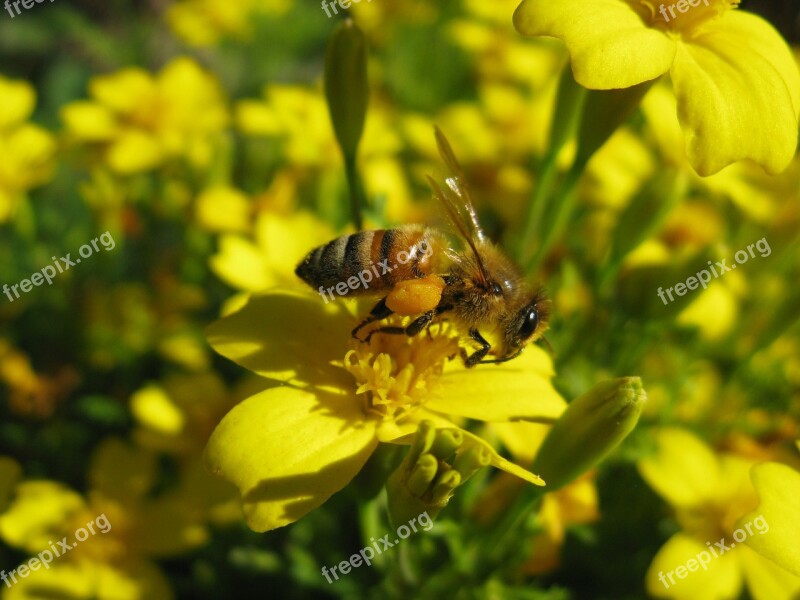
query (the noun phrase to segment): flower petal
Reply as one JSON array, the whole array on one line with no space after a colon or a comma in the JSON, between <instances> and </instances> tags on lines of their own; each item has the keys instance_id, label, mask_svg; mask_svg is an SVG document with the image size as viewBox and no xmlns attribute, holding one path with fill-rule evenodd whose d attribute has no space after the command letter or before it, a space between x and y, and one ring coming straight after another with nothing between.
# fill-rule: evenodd
<instances>
[{"instance_id":1,"label":"flower petal","mask_svg":"<svg viewBox=\"0 0 800 600\"><path fill-rule=\"evenodd\" d=\"M796 576L759 554L744 545L738 552L741 552L740 560L749 591L754 600L798 599L800 592L800 577Z\"/></svg>"},{"instance_id":2,"label":"flower petal","mask_svg":"<svg viewBox=\"0 0 800 600\"><path fill-rule=\"evenodd\" d=\"M174 596L165 575L155 566L149 563L137 562L128 565L124 570L98 561L80 561L54 564L45 570L39 569L25 578L20 578L14 586L3 595L4 600L40 600L44 598L56 598L110 600L137 600L144 598L151 600L172 600Z\"/></svg>"},{"instance_id":3,"label":"flower petal","mask_svg":"<svg viewBox=\"0 0 800 600\"><path fill-rule=\"evenodd\" d=\"M646 577L646 587L651 596L665 598L679 598L683 600L720 600L738 597L742 582L741 572L736 556L726 553L713 558L706 544L683 533L678 533L670 538L656 555L648 570ZM707 568L699 568L698 555L709 558L703 561ZM690 572L687 566L689 560L693 560L694 572ZM679 566L683 567L683 578L679 577L677 572Z\"/></svg>"},{"instance_id":4,"label":"flower petal","mask_svg":"<svg viewBox=\"0 0 800 600\"><path fill-rule=\"evenodd\" d=\"M759 507L737 521L737 527L741 529L746 524L753 523L760 535L748 536L745 543L759 553L795 575L800 576L800 548L797 538L800 527L800 473L785 465L777 463L765 463L752 467L751 476L761 500Z\"/></svg>"},{"instance_id":5,"label":"flower petal","mask_svg":"<svg viewBox=\"0 0 800 600\"><path fill-rule=\"evenodd\" d=\"M567 404L550 383L552 365L545 351L537 346L529 346L522 355L508 362L495 365L481 365L469 371L459 365L446 369L437 388L437 395L426 402L426 408L432 411L487 421L503 421L521 420L551 422L558 418Z\"/></svg>"},{"instance_id":6,"label":"flower petal","mask_svg":"<svg viewBox=\"0 0 800 600\"><path fill-rule=\"evenodd\" d=\"M675 507L685 507L697 505L715 497L720 478L719 464L712 450L701 440L687 431L675 428L665 428L654 435L657 447L656 453L641 460L638 465L641 475L654 490Z\"/></svg>"},{"instance_id":7,"label":"flower petal","mask_svg":"<svg viewBox=\"0 0 800 600\"><path fill-rule=\"evenodd\" d=\"M401 443L410 444L412 439L418 428L421 421L425 420L430 421L435 425L437 429L444 429L457 426L454 422L437 413L428 411L424 408L420 408L413 415L413 419L404 420L401 422L389 419L382 421L378 427L377 432L377 437L380 442L393 443ZM398 441L402 438L405 442Z\"/></svg>"},{"instance_id":8,"label":"flower petal","mask_svg":"<svg viewBox=\"0 0 800 600\"><path fill-rule=\"evenodd\" d=\"M29 118L33 111L36 101L36 93L34 88L28 81L7 79L4 77L0 77L0 96L3 100L3 110L0 114L0 130L8 129L25 121Z\"/></svg>"},{"instance_id":9,"label":"flower petal","mask_svg":"<svg viewBox=\"0 0 800 600\"><path fill-rule=\"evenodd\" d=\"M264 259L256 246L250 241L238 235L224 235L220 237L218 253L211 257L210 262L211 269L221 279L233 287L253 292L261 291L275 283L274 278L269 275Z\"/></svg>"},{"instance_id":10,"label":"flower petal","mask_svg":"<svg viewBox=\"0 0 800 600\"><path fill-rule=\"evenodd\" d=\"M25 481L17 486L15 498L4 514L0 518L0 538L9 545L35 553L48 547L47 542L66 533L65 523L80 511L85 509L84 499L76 492L57 482L42 480Z\"/></svg>"},{"instance_id":11,"label":"flower petal","mask_svg":"<svg viewBox=\"0 0 800 600\"><path fill-rule=\"evenodd\" d=\"M133 446L115 438L109 438L101 443L93 455L90 470L90 476L91 486L94 491L98 491L110 498L116 499L123 503L129 503L142 498L151 490L156 478L156 466L155 457L147 451Z\"/></svg>"},{"instance_id":12,"label":"flower petal","mask_svg":"<svg viewBox=\"0 0 800 600\"><path fill-rule=\"evenodd\" d=\"M467 443L478 445L486 449L490 456L490 464L495 467L535 485L541 486L545 484L544 480L538 476L499 455L493 447L484 440L478 436L458 427L448 425L441 427L437 425L436 429L451 429L458 430L464 437ZM416 434L416 429L414 431L393 439L385 440L391 443L408 445L412 443Z\"/></svg>"},{"instance_id":13,"label":"flower petal","mask_svg":"<svg viewBox=\"0 0 800 600\"><path fill-rule=\"evenodd\" d=\"M783 171L793 158L797 146L798 116L800 109L800 74L787 45L774 28L761 18L746 12L731 10L702 32L680 42L671 73L679 109L679 116L690 162L700 175L709 175L738 160L751 159L773 174Z\"/></svg>"},{"instance_id":14,"label":"flower petal","mask_svg":"<svg viewBox=\"0 0 800 600\"><path fill-rule=\"evenodd\" d=\"M668 71L674 59L676 43L659 30L648 28L640 13L630 3L620 0L524 0L516 10L513 17L515 28L525 36L552 36L562 40L570 52L573 74L578 83L590 89L612 89L625 88L657 78Z\"/></svg>"},{"instance_id":15,"label":"flower petal","mask_svg":"<svg viewBox=\"0 0 800 600\"><path fill-rule=\"evenodd\" d=\"M346 311L341 302L326 305L311 294L297 291L274 290L261 295L252 296L244 307L212 324L206 332L209 343L219 353L262 376L301 385L313 382L318 385L332 385L340 388L353 385L352 377L343 369L331 365L330 361L341 360L347 349L346 344L350 337L350 331L356 322Z\"/></svg>"},{"instance_id":16,"label":"flower petal","mask_svg":"<svg viewBox=\"0 0 800 600\"><path fill-rule=\"evenodd\" d=\"M496 433L504 445L515 459L525 464L532 463L537 451L550 429L549 425L534 423L519 422L507 423L498 422L489 424L490 429Z\"/></svg>"},{"instance_id":17,"label":"flower petal","mask_svg":"<svg viewBox=\"0 0 800 600\"><path fill-rule=\"evenodd\" d=\"M164 157L163 150L156 139L144 131L136 129L130 129L118 137L109 147L107 151L107 160L113 170L121 174L131 174L151 169L160 163Z\"/></svg>"},{"instance_id":18,"label":"flower petal","mask_svg":"<svg viewBox=\"0 0 800 600\"><path fill-rule=\"evenodd\" d=\"M516 464L509 461L492 450L491 457L491 465L508 473L535 485L541 486L546 485L546 482L540 477L530 472Z\"/></svg>"},{"instance_id":19,"label":"flower petal","mask_svg":"<svg viewBox=\"0 0 800 600\"><path fill-rule=\"evenodd\" d=\"M241 494L245 516L250 527L257 531L266 531L292 523L323 503L334 493L341 489L357 474L377 445L375 421L365 418L360 401L351 395L328 392L313 393L289 387L278 387L260 393L245 400L229 412L213 433L206 448L205 461L208 468L236 485Z\"/></svg>"},{"instance_id":20,"label":"flower petal","mask_svg":"<svg viewBox=\"0 0 800 600\"><path fill-rule=\"evenodd\" d=\"M249 220L250 206L248 198L245 194L235 188L225 185L214 185L203 191L196 199L196 218L201 225L212 231L246 231L249 226Z\"/></svg>"}]
</instances>

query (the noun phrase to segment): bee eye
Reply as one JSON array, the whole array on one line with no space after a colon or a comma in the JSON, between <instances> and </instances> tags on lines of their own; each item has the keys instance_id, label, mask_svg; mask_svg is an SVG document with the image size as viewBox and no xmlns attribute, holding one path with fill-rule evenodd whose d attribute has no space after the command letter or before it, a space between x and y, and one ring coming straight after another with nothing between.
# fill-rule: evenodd
<instances>
[{"instance_id":1,"label":"bee eye","mask_svg":"<svg viewBox=\"0 0 800 600\"><path fill-rule=\"evenodd\" d=\"M503 292L501 287L498 283L494 282L493 284L492 282L491 290L494 295L502 295Z\"/></svg>"},{"instance_id":2,"label":"bee eye","mask_svg":"<svg viewBox=\"0 0 800 600\"><path fill-rule=\"evenodd\" d=\"M523 317L523 320L519 329L519 334L522 339L526 339L533 335L537 328L539 320L538 312L534 306L527 308Z\"/></svg>"}]
</instances>

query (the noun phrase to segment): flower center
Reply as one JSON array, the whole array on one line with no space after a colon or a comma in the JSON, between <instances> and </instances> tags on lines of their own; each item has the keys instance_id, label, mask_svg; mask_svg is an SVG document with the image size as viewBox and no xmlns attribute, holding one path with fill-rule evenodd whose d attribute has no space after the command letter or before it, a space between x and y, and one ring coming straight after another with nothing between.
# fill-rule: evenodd
<instances>
[{"instance_id":1,"label":"flower center","mask_svg":"<svg viewBox=\"0 0 800 600\"><path fill-rule=\"evenodd\" d=\"M352 349L347 352L341 366L354 376L357 385L356 394L364 396L365 412L396 421L408 416L422 405L435 387L437 379L441 376L446 361L459 356L458 337L454 328L446 323L432 325L428 330L412 336L375 333L368 345L352 340ZM397 318L388 320L390 326L403 326L407 320Z\"/></svg>"},{"instance_id":2,"label":"flower center","mask_svg":"<svg viewBox=\"0 0 800 600\"><path fill-rule=\"evenodd\" d=\"M651 26L666 30L684 33L689 32L698 27L708 20L719 18L727 10L738 7L740 0L667 0L663 1L643 0L638 0L638 4L646 8L648 13L645 18L649 20ZM629 0L635 9L636 0Z\"/></svg>"}]
</instances>

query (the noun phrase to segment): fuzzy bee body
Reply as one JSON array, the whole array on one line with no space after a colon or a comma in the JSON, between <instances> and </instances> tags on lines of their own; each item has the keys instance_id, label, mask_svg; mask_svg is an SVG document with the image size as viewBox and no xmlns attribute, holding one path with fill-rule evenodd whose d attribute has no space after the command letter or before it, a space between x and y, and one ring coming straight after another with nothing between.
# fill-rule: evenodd
<instances>
[{"instance_id":1,"label":"fuzzy bee body","mask_svg":"<svg viewBox=\"0 0 800 600\"><path fill-rule=\"evenodd\" d=\"M368 344L374 333L416 335L444 314L469 331L469 337L481 347L469 355L461 348L466 367L489 362L504 362L518 356L526 344L539 338L546 328L550 304L542 292L530 288L516 265L497 247L488 240L481 229L462 173L448 143L441 132L436 128L436 139L439 152L451 173L443 187L429 177L435 196L445 209L464 247L452 249L445 235L434 228L410 224L401 228L364 231L340 237L311 251L294 271L300 278L318 291L327 304L326 294L344 296L368 295L383 296L370 313L352 332L353 337ZM362 341L357 334L366 325L394 315L414 317L403 327L391 325L374 328ZM499 348L493 350L491 345L480 333L480 328L491 328L499 339ZM496 356L492 359L484 359L491 350Z\"/></svg>"}]
</instances>

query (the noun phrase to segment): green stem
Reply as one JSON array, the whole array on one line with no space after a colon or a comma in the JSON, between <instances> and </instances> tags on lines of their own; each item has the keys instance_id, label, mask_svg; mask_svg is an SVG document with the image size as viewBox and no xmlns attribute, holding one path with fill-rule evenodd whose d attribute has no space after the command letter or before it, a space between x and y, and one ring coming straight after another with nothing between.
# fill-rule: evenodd
<instances>
[{"instance_id":1,"label":"green stem","mask_svg":"<svg viewBox=\"0 0 800 600\"><path fill-rule=\"evenodd\" d=\"M557 197L553 198L556 202L550 202L542 237L534 255L525 265L525 270L529 273L535 270L555 242L560 236L574 211L577 199L577 188L586 164L586 160L579 160L574 163L567 174Z\"/></svg>"},{"instance_id":2,"label":"green stem","mask_svg":"<svg viewBox=\"0 0 800 600\"><path fill-rule=\"evenodd\" d=\"M509 539L522 532L525 520L536 507L540 501L544 492L541 487L531 491L527 486L517 497L513 504L506 510L500 520L492 526L492 530L487 537L483 537L473 542L468 551L470 555L469 561L478 577L486 576L496 569L505 559Z\"/></svg>"},{"instance_id":3,"label":"green stem","mask_svg":"<svg viewBox=\"0 0 800 600\"><path fill-rule=\"evenodd\" d=\"M381 517L380 499L381 494L370 500L359 504L358 511L359 521L364 547L372 545L372 538L376 539L380 538L385 528L385 522ZM386 559L383 555L379 554L372 559L374 564L380 568L384 568L386 563Z\"/></svg>"},{"instance_id":4,"label":"green stem","mask_svg":"<svg viewBox=\"0 0 800 600\"><path fill-rule=\"evenodd\" d=\"M545 207L557 173L557 159L558 151L551 150L545 157L541 166L540 177L536 184L536 188L532 197L526 208L522 233L519 245L518 256L520 262L524 262L530 258L533 245L538 233Z\"/></svg>"},{"instance_id":5,"label":"green stem","mask_svg":"<svg viewBox=\"0 0 800 600\"><path fill-rule=\"evenodd\" d=\"M523 221L523 227L517 254L521 265L529 262L533 253L534 243L544 229L542 220L552 201L551 194L557 175L557 162L562 149L569 140L574 138L579 128L587 96L587 90L575 82L569 65L565 65L560 78L554 114L549 135L549 147L539 168L539 176L531 202L527 206Z\"/></svg>"}]
</instances>

